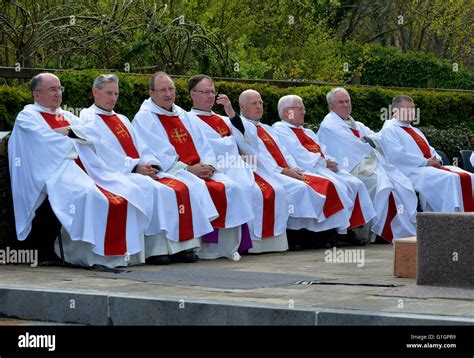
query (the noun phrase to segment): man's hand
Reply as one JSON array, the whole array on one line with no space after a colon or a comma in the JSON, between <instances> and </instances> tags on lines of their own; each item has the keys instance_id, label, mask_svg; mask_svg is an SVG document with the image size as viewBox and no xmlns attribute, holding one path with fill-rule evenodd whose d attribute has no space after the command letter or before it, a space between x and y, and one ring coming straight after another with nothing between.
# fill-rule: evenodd
<instances>
[{"instance_id":1,"label":"man's hand","mask_svg":"<svg viewBox=\"0 0 474 358\"><path fill-rule=\"evenodd\" d=\"M328 159L326 159L327 168L335 172L339 171L338 170L338 167L336 163Z\"/></svg>"},{"instance_id":2,"label":"man's hand","mask_svg":"<svg viewBox=\"0 0 474 358\"><path fill-rule=\"evenodd\" d=\"M234 111L230 100L227 95L223 94L219 94L215 103L223 105L227 116L230 118L234 117L235 115L235 111Z\"/></svg>"},{"instance_id":3,"label":"man's hand","mask_svg":"<svg viewBox=\"0 0 474 358\"><path fill-rule=\"evenodd\" d=\"M215 170L212 166L205 164L200 163L187 167L187 171L188 171L202 179L209 179L213 174Z\"/></svg>"},{"instance_id":4,"label":"man's hand","mask_svg":"<svg viewBox=\"0 0 474 358\"><path fill-rule=\"evenodd\" d=\"M65 136L68 136L70 129L71 128L67 126L65 127L57 128L53 129L55 132L61 134Z\"/></svg>"},{"instance_id":5,"label":"man's hand","mask_svg":"<svg viewBox=\"0 0 474 358\"><path fill-rule=\"evenodd\" d=\"M154 178L159 171L151 166L151 164L146 164L144 165L137 165L136 173L149 176L153 178Z\"/></svg>"},{"instance_id":6,"label":"man's hand","mask_svg":"<svg viewBox=\"0 0 474 358\"><path fill-rule=\"evenodd\" d=\"M426 166L432 166L436 168L437 168L441 167L442 163L441 160L440 160L434 156L430 158L429 158L427 162Z\"/></svg>"},{"instance_id":7,"label":"man's hand","mask_svg":"<svg viewBox=\"0 0 474 358\"><path fill-rule=\"evenodd\" d=\"M300 169L296 169L284 168L281 173L290 177L294 178L298 180L303 180L304 178L303 173Z\"/></svg>"}]
</instances>

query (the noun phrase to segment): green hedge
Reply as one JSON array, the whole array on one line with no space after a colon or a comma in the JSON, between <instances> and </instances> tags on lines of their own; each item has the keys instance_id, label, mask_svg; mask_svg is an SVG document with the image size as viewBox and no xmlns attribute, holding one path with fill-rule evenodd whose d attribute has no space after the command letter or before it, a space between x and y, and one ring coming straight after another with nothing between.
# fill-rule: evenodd
<instances>
[{"instance_id":1,"label":"green hedge","mask_svg":"<svg viewBox=\"0 0 474 358\"><path fill-rule=\"evenodd\" d=\"M368 88L364 87L346 86L352 97L354 118L366 124L374 130L379 130L383 126L382 109L387 108L394 96L402 93L410 95L415 101L420 110L420 125L424 127L432 126L438 129L449 129L462 124L474 132L474 94L467 92L416 90L398 90L375 87ZM312 86L288 88L284 88L258 83L253 84L234 82L218 82L215 87L219 92L227 94L231 99L236 110L238 110L238 96L243 90L251 88L260 92L265 103L265 113L264 122L270 124L278 120L277 103L280 97L287 94L298 94L303 98L307 111L306 119L309 124L318 124L327 113L325 94L333 87L329 86ZM63 107L72 108L76 113L82 108L90 106L92 102L91 86L94 79L100 72L94 71L68 71L59 73L62 83L66 88L63 100ZM120 96L116 110L132 118L139 108L143 100L148 97L148 76L134 75L118 73L120 80ZM23 106L31 101L28 84L18 87L0 86L0 130L7 130L12 128L16 116ZM187 90L187 79L181 78L175 80L177 89L177 104L186 109L191 108L191 100ZM216 112L222 112L222 108L216 108Z\"/></svg>"},{"instance_id":2,"label":"green hedge","mask_svg":"<svg viewBox=\"0 0 474 358\"><path fill-rule=\"evenodd\" d=\"M385 86L427 88L448 88L474 90L474 71L465 69L459 63L456 72L452 63L444 60L437 59L433 54L429 53L410 51L403 53L397 48L378 45L363 45L349 42L341 45L340 52L348 65L347 79L354 75L359 75L361 84Z\"/></svg>"}]
</instances>

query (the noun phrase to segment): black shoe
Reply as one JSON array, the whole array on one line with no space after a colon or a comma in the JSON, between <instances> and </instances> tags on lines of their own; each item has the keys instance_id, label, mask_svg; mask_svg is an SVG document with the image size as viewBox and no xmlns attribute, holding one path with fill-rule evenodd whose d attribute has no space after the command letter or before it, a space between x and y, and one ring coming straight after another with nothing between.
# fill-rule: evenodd
<instances>
[{"instance_id":1,"label":"black shoe","mask_svg":"<svg viewBox=\"0 0 474 358\"><path fill-rule=\"evenodd\" d=\"M306 230L304 231L306 231L305 235L303 239L303 249L314 249L312 250L318 249L327 248L329 240L333 237L333 233L329 231L317 232L313 232Z\"/></svg>"},{"instance_id":2,"label":"black shoe","mask_svg":"<svg viewBox=\"0 0 474 358\"><path fill-rule=\"evenodd\" d=\"M337 239L339 241L343 241L341 242L347 243L352 246L365 246L368 242L364 239L359 238L353 231L349 231L348 233L344 235L338 234Z\"/></svg>"},{"instance_id":3,"label":"black shoe","mask_svg":"<svg viewBox=\"0 0 474 358\"><path fill-rule=\"evenodd\" d=\"M86 269L97 271L112 273L116 274L120 273L127 272L127 271L120 269L110 267L103 265L97 264L95 264L91 267Z\"/></svg>"},{"instance_id":4,"label":"black shoe","mask_svg":"<svg viewBox=\"0 0 474 358\"><path fill-rule=\"evenodd\" d=\"M191 263L195 262L199 260L199 256L198 255L194 253L195 252L191 250L189 251L183 251L176 254L170 256L171 262L176 263Z\"/></svg>"},{"instance_id":5,"label":"black shoe","mask_svg":"<svg viewBox=\"0 0 474 358\"><path fill-rule=\"evenodd\" d=\"M372 243L377 244L391 244L390 242L386 240L382 237L378 235L377 234L375 241Z\"/></svg>"},{"instance_id":6,"label":"black shoe","mask_svg":"<svg viewBox=\"0 0 474 358\"><path fill-rule=\"evenodd\" d=\"M302 250L302 246L300 244L296 244L292 243L291 245L289 242L288 247L288 251L300 251Z\"/></svg>"},{"instance_id":7,"label":"black shoe","mask_svg":"<svg viewBox=\"0 0 474 358\"><path fill-rule=\"evenodd\" d=\"M171 263L171 260L169 256L167 255L159 255L155 256L151 256L145 259L146 264L153 265L167 265Z\"/></svg>"},{"instance_id":8,"label":"black shoe","mask_svg":"<svg viewBox=\"0 0 474 358\"><path fill-rule=\"evenodd\" d=\"M69 264L65 263L63 264L62 260L58 259L42 259L38 261L38 266L44 267L51 266L49 267L58 266L66 266Z\"/></svg>"}]
</instances>

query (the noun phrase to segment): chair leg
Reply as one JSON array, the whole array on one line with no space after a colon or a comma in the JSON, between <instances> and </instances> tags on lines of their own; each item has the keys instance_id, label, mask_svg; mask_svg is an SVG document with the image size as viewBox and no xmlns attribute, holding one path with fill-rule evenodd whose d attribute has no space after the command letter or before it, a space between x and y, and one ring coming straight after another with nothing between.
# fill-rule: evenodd
<instances>
[{"instance_id":1,"label":"chair leg","mask_svg":"<svg viewBox=\"0 0 474 358\"><path fill-rule=\"evenodd\" d=\"M62 238L61 233L59 233L58 240L59 247L60 251L61 260L62 262L62 266L65 267L65 262L63 246L62 242Z\"/></svg>"}]
</instances>

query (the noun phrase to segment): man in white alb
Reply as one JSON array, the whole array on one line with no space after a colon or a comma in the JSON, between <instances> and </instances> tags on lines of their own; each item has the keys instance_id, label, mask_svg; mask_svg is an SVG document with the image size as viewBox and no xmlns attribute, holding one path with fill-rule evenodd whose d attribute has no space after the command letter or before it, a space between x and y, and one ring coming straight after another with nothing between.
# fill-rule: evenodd
<instances>
[{"instance_id":1,"label":"man in white alb","mask_svg":"<svg viewBox=\"0 0 474 358\"><path fill-rule=\"evenodd\" d=\"M277 178L279 182L285 189L290 208L288 224L288 229L293 230L307 229L314 232L318 232L336 229L340 233L345 233L349 225L349 214L345 206L349 199L343 191L338 190L337 185L330 180L316 174L306 172L297 166L295 161L278 138L272 127L261 123L263 115L263 102L259 93L253 90L246 90L240 95L239 100L241 115L241 128L235 125L234 135L242 154L256 156L258 164L263 166Z\"/></svg>"},{"instance_id":2,"label":"man in white alb","mask_svg":"<svg viewBox=\"0 0 474 358\"><path fill-rule=\"evenodd\" d=\"M95 144L97 154L110 166L126 175L146 191L154 204L154 213L151 224L146 232L145 243L146 262L152 264L168 264L172 262L193 262L197 260L197 256L192 251L200 247L199 237L213 230L209 220L217 217L217 213L205 185L195 176L181 168L175 171L173 167L165 167L164 163L169 164L173 159L163 156L159 159L153 155L146 145L136 133L128 118L113 111L119 95L119 82L117 77L112 74L98 76L93 83L93 90L94 104L90 107L81 111L80 116L86 126L87 133L98 138Z\"/></svg>"},{"instance_id":3,"label":"man in white alb","mask_svg":"<svg viewBox=\"0 0 474 358\"><path fill-rule=\"evenodd\" d=\"M17 236L19 240L25 240L31 229L35 212L42 203L47 198L55 215L63 227L61 232L65 261L74 265L89 266L100 265L110 267L125 266L132 263L144 263L143 248L143 233L150 223L152 207L143 190L124 175L110 168L95 154L93 145L84 134L80 120L71 113L60 108L63 88L57 76L48 73L44 73L34 77L32 81L32 93L35 103L27 106L19 113L9 143L9 159ZM55 250L58 255L59 249L56 242Z\"/></svg>"},{"instance_id":4,"label":"man in white alb","mask_svg":"<svg viewBox=\"0 0 474 358\"><path fill-rule=\"evenodd\" d=\"M203 236L199 253L199 257L205 259L214 259L220 257L226 257L232 260L240 260L239 250L244 252L251 247L251 240L246 223L253 219L250 196L243 191L240 186L219 170L216 157L205 136L194 122L190 121L185 111L174 104L176 97L176 88L170 77L165 72L157 72L150 77L150 98L144 101L134 119L132 123L136 131L151 150L155 157L160 158L163 151L169 153L182 167L204 181L220 217L211 222L215 232Z\"/></svg>"},{"instance_id":5,"label":"man in white alb","mask_svg":"<svg viewBox=\"0 0 474 358\"><path fill-rule=\"evenodd\" d=\"M415 119L415 102L408 96L401 95L394 98L392 104L393 118L385 122L381 132L383 150L388 160L410 179L415 189L419 194L420 204L423 211L448 212L474 212L473 191L474 186L473 174L454 166L442 166L441 158L431 146L422 132L411 124Z\"/></svg>"},{"instance_id":6,"label":"man in white alb","mask_svg":"<svg viewBox=\"0 0 474 358\"><path fill-rule=\"evenodd\" d=\"M189 117L203 132L216 155L219 168L252 196L254 218L249 224L253 247L249 249L249 253L258 253L276 251L284 251L288 249L286 234L286 228L288 217L288 206L284 189L273 176L261 166L256 165L254 158L245 158L249 163L242 160L234 137L230 118L235 116L230 99L224 94L216 94L214 84L210 77L204 75L192 76L189 82L190 95L193 101L193 107L188 113ZM216 102L222 105L229 117L216 114L211 110Z\"/></svg>"},{"instance_id":7,"label":"man in white alb","mask_svg":"<svg viewBox=\"0 0 474 358\"><path fill-rule=\"evenodd\" d=\"M346 171L340 168L335 159L327 155L325 146L320 143L316 135L312 130L303 127L305 120L305 107L301 97L294 95L287 95L279 99L278 106L278 110L281 121L275 122L272 126L275 132L280 140L295 160L298 166L306 171L315 173L330 179L343 187L350 199L348 210L351 212L350 223L350 230L359 227L367 223L376 216L370 197L364 184L358 179ZM365 240L370 239L366 236Z\"/></svg>"},{"instance_id":8,"label":"man in white alb","mask_svg":"<svg viewBox=\"0 0 474 358\"><path fill-rule=\"evenodd\" d=\"M371 227L366 227L373 233L371 242L375 240L375 233L390 243L395 238L409 237L415 235L416 212L417 206L417 197L410 180L392 165L388 164L379 150L378 142L380 135L376 134L362 123L354 120L351 116L352 107L349 93L343 88L334 88L326 96L330 112L321 123L317 135L321 143L325 144L327 153L336 159L342 169L346 170L364 182L372 200L377 216L372 222Z\"/></svg>"}]
</instances>

